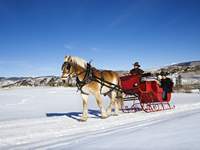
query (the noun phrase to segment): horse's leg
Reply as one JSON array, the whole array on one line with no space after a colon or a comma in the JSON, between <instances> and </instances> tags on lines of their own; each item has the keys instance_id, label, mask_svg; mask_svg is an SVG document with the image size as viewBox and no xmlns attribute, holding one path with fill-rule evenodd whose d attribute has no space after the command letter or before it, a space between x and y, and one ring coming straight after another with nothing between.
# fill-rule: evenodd
<instances>
[{"instance_id":1,"label":"horse's leg","mask_svg":"<svg viewBox=\"0 0 200 150\"><path fill-rule=\"evenodd\" d=\"M117 94L116 91L113 91L108 95L110 99L110 103L107 109L107 114L110 115L112 110L113 105L115 109L114 112L115 110L114 115L118 115L119 111L120 103L119 102L119 98L116 98Z\"/></svg>"},{"instance_id":2,"label":"horse's leg","mask_svg":"<svg viewBox=\"0 0 200 150\"><path fill-rule=\"evenodd\" d=\"M117 95L117 91L113 91L112 94L112 99L114 99L115 112L114 115L118 115L119 111L119 107Z\"/></svg>"},{"instance_id":3,"label":"horse's leg","mask_svg":"<svg viewBox=\"0 0 200 150\"><path fill-rule=\"evenodd\" d=\"M83 102L83 114L81 118L81 121L86 121L88 117L88 95L84 94L81 94Z\"/></svg>"},{"instance_id":4,"label":"horse's leg","mask_svg":"<svg viewBox=\"0 0 200 150\"><path fill-rule=\"evenodd\" d=\"M95 94L96 100L96 101L100 109L101 113L101 118L107 118L107 115L102 102L101 95L100 94Z\"/></svg>"},{"instance_id":5,"label":"horse's leg","mask_svg":"<svg viewBox=\"0 0 200 150\"><path fill-rule=\"evenodd\" d=\"M108 95L110 99L110 103L106 110L107 114L110 115L112 110L112 106L113 106L115 102L114 103L115 100L113 96L112 92L108 94Z\"/></svg>"},{"instance_id":6,"label":"horse's leg","mask_svg":"<svg viewBox=\"0 0 200 150\"><path fill-rule=\"evenodd\" d=\"M124 107L124 102L123 97L124 99L125 95L126 94L118 92L117 95L118 108L121 109Z\"/></svg>"}]
</instances>

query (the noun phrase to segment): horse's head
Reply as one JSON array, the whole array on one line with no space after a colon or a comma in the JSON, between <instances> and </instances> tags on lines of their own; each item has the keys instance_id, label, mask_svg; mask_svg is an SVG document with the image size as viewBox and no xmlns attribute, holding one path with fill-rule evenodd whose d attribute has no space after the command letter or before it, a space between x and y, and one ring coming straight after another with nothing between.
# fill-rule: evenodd
<instances>
[{"instance_id":1,"label":"horse's head","mask_svg":"<svg viewBox=\"0 0 200 150\"><path fill-rule=\"evenodd\" d=\"M63 65L62 66L61 71L62 69L62 74L61 78L62 80L66 80L68 77L72 77L74 74L74 66L71 56L65 56Z\"/></svg>"},{"instance_id":2,"label":"horse's head","mask_svg":"<svg viewBox=\"0 0 200 150\"><path fill-rule=\"evenodd\" d=\"M62 77L61 75L62 80L66 80L68 77L72 78L70 77L75 77L77 74L78 72L79 74L81 67L83 71L85 69L87 68L87 62L81 58L74 56L65 56L63 65L62 66Z\"/></svg>"}]
</instances>

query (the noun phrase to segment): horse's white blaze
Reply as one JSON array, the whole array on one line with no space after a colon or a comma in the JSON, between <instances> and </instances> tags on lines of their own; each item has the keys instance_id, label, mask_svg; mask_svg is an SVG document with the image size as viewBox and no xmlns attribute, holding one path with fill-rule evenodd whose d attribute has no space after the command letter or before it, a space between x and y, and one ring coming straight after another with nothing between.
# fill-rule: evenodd
<instances>
[{"instance_id":1,"label":"horse's white blaze","mask_svg":"<svg viewBox=\"0 0 200 150\"><path fill-rule=\"evenodd\" d=\"M69 74L65 73L63 73L61 77L62 80L67 79L67 78Z\"/></svg>"}]
</instances>

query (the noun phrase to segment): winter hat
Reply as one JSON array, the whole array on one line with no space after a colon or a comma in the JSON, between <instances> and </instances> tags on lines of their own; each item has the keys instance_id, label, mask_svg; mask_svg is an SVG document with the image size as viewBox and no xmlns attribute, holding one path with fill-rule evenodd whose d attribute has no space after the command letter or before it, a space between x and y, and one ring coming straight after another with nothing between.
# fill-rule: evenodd
<instances>
[{"instance_id":1,"label":"winter hat","mask_svg":"<svg viewBox=\"0 0 200 150\"><path fill-rule=\"evenodd\" d=\"M132 65L140 67L139 62L136 62Z\"/></svg>"}]
</instances>

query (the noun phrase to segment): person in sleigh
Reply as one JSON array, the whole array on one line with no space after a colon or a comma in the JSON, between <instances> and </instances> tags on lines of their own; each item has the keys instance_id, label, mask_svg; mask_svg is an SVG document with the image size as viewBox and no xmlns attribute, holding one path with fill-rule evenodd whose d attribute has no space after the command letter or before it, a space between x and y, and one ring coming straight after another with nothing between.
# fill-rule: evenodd
<instances>
[{"instance_id":1,"label":"person in sleigh","mask_svg":"<svg viewBox=\"0 0 200 150\"><path fill-rule=\"evenodd\" d=\"M160 76L161 74L160 87L162 87L163 91L162 97L165 102L167 99L167 94L171 92L172 92L173 85L173 81L169 78L167 77L167 73L163 71L161 71Z\"/></svg>"},{"instance_id":2,"label":"person in sleigh","mask_svg":"<svg viewBox=\"0 0 200 150\"><path fill-rule=\"evenodd\" d=\"M140 70L140 66L138 62L136 62L133 64L134 68L130 70L130 74L135 75L141 75L145 72L141 69Z\"/></svg>"}]
</instances>

